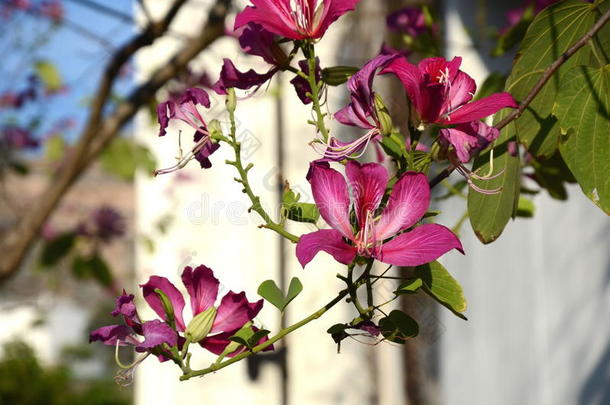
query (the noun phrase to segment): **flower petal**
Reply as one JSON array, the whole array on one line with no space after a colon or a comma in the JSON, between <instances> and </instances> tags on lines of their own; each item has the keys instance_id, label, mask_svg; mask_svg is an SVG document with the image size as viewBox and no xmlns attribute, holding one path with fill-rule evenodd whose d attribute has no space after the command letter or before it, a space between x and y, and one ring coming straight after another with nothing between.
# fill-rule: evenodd
<instances>
[{"instance_id":1,"label":"flower petal","mask_svg":"<svg viewBox=\"0 0 610 405\"><path fill-rule=\"evenodd\" d=\"M425 214L430 202L430 188L426 177L423 173L410 172L406 172L395 184L386 207L383 212L379 221L375 226L376 240L382 241L394 235L400 231L412 226Z\"/></svg>"},{"instance_id":2,"label":"flower petal","mask_svg":"<svg viewBox=\"0 0 610 405\"><path fill-rule=\"evenodd\" d=\"M314 199L321 215L328 224L335 229L339 230L343 235L349 238L353 238L353 234L349 220L349 209L350 201L346 182L343 176L337 171L329 167L329 164L320 164L313 162L310 167L310 182Z\"/></svg>"},{"instance_id":3,"label":"flower petal","mask_svg":"<svg viewBox=\"0 0 610 405\"><path fill-rule=\"evenodd\" d=\"M387 243L383 244L378 260L388 264L392 264L398 266L418 266L435 260L442 255L454 248L463 253L463 249L461 243L455 234L445 227L437 224L426 224L416 228L412 231L401 234Z\"/></svg>"},{"instance_id":4,"label":"flower petal","mask_svg":"<svg viewBox=\"0 0 610 405\"><path fill-rule=\"evenodd\" d=\"M397 58L390 63L382 72L382 74L392 73L397 76L402 83L413 108L420 113L422 106L422 92L421 87L423 80L422 74L418 67L410 63L404 58Z\"/></svg>"},{"instance_id":5,"label":"flower petal","mask_svg":"<svg viewBox=\"0 0 610 405\"><path fill-rule=\"evenodd\" d=\"M227 94L227 88L236 88L244 90L247 90L253 87L260 86L269 80L277 72L277 68L273 68L266 73L260 74L252 69L245 72L242 72L238 70L230 59L223 59L223 64L218 81L213 86L213 90L218 94L222 95Z\"/></svg>"},{"instance_id":6,"label":"flower petal","mask_svg":"<svg viewBox=\"0 0 610 405\"><path fill-rule=\"evenodd\" d=\"M459 70L449 89L446 102L446 105L443 113L450 113L459 107L468 102L472 99L476 90L476 83L469 75Z\"/></svg>"},{"instance_id":7,"label":"flower petal","mask_svg":"<svg viewBox=\"0 0 610 405\"><path fill-rule=\"evenodd\" d=\"M116 304L115 308L110 314L115 317L121 315L123 315L126 322L131 326L135 322L140 323L136 307L134 303L134 295L132 294L127 295L124 289L123 294L116 299Z\"/></svg>"},{"instance_id":8,"label":"flower petal","mask_svg":"<svg viewBox=\"0 0 610 405\"><path fill-rule=\"evenodd\" d=\"M137 351L146 351L146 349L151 349L166 342L170 346L177 346L178 337L177 333L167 324L159 320L153 320L144 323L142 327L145 340L135 347Z\"/></svg>"},{"instance_id":9,"label":"flower petal","mask_svg":"<svg viewBox=\"0 0 610 405\"><path fill-rule=\"evenodd\" d=\"M185 267L181 277L184 284L190 297L190 301L193 315L194 316L213 306L218 295L219 281L215 278L212 270L204 265L200 265L193 270L190 266Z\"/></svg>"},{"instance_id":10,"label":"flower petal","mask_svg":"<svg viewBox=\"0 0 610 405\"><path fill-rule=\"evenodd\" d=\"M207 337L199 342L201 346L213 353L217 355L222 354L225 349L231 342L229 338L234 335L236 331L232 331L230 332L217 334L217 335ZM227 357L233 357L239 354L245 350L245 347L242 346L237 350L227 355ZM257 342L257 345L268 341L268 337L266 335ZM263 349L262 352L269 351L273 351L275 346L271 345ZM256 332L260 329L253 326L252 325L252 329Z\"/></svg>"},{"instance_id":11,"label":"flower petal","mask_svg":"<svg viewBox=\"0 0 610 405\"><path fill-rule=\"evenodd\" d=\"M239 37L240 46L244 52L253 55L262 57L266 62L272 65L279 65L273 50L278 47L274 40L274 34L264 29L261 25L254 23L249 23L245 28Z\"/></svg>"},{"instance_id":12,"label":"flower petal","mask_svg":"<svg viewBox=\"0 0 610 405\"><path fill-rule=\"evenodd\" d=\"M441 129L439 138L442 145L446 148L450 143L453 147L459 160L464 163L469 162L474 155L484 149L494 140L499 136L499 130L480 121L473 121L465 124L460 124L453 128L447 128Z\"/></svg>"},{"instance_id":13,"label":"flower petal","mask_svg":"<svg viewBox=\"0 0 610 405\"><path fill-rule=\"evenodd\" d=\"M266 30L278 35L288 38L298 40L305 39L304 35L297 32L297 27L291 12L290 5L284 1L268 0L251 0L252 6L248 6L236 16L234 30L253 22L262 25Z\"/></svg>"},{"instance_id":14,"label":"flower petal","mask_svg":"<svg viewBox=\"0 0 610 405\"><path fill-rule=\"evenodd\" d=\"M358 222L361 228L365 226L366 218L369 212L374 213L378 208L386 189L389 177L387 169L381 165L376 163L370 163L362 165L356 161L350 160L346 166L346 174L350 184L354 199L354 208L357 216Z\"/></svg>"},{"instance_id":15,"label":"flower petal","mask_svg":"<svg viewBox=\"0 0 610 405\"><path fill-rule=\"evenodd\" d=\"M330 254L339 262L344 264L348 264L352 262L356 255L356 249L345 242L340 232L333 229L323 229L302 236L296 246L296 254L300 264L304 267L314 258L319 251L324 251Z\"/></svg>"},{"instance_id":16,"label":"flower petal","mask_svg":"<svg viewBox=\"0 0 610 405\"><path fill-rule=\"evenodd\" d=\"M100 341L106 345L116 345L118 341L120 346L125 346L128 342L128 337L132 335L132 330L128 327L124 325L109 325L97 329L91 332L89 339L89 343L96 341Z\"/></svg>"},{"instance_id":17,"label":"flower petal","mask_svg":"<svg viewBox=\"0 0 610 405\"><path fill-rule=\"evenodd\" d=\"M317 7L324 7L319 25L315 29L315 33L312 38L318 38L322 37L330 25L344 14L354 9L360 0L321 0L322 4Z\"/></svg>"},{"instance_id":18,"label":"flower petal","mask_svg":"<svg viewBox=\"0 0 610 405\"><path fill-rule=\"evenodd\" d=\"M481 99L465 104L447 117L447 119L441 121L442 124L458 124L478 120L493 114L503 108L517 108L518 105L512 96L506 92L501 93L497 93Z\"/></svg>"},{"instance_id":19,"label":"flower petal","mask_svg":"<svg viewBox=\"0 0 610 405\"><path fill-rule=\"evenodd\" d=\"M185 305L185 302L183 297L179 290L165 277L151 276L148 282L139 286L143 288L143 294L144 298L152 309L164 320L167 321L167 317L159 296L156 294L155 289L161 290L168 298L173 308L177 326L180 331L184 330L185 326L182 313Z\"/></svg>"},{"instance_id":20,"label":"flower petal","mask_svg":"<svg viewBox=\"0 0 610 405\"><path fill-rule=\"evenodd\" d=\"M239 329L246 323L254 318L262 308L263 300L252 303L248 302L245 292L237 293L230 291L222 298L210 333L233 331Z\"/></svg>"}]
</instances>

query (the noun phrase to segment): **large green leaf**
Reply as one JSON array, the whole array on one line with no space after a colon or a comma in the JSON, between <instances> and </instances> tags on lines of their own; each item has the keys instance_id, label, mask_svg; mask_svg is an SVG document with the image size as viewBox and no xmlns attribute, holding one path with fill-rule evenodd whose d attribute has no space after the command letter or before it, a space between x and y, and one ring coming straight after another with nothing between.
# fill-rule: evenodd
<instances>
[{"instance_id":1,"label":"large green leaf","mask_svg":"<svg viewBox=\"0 0 610 405\"><path fill-rule=\"evenodd\" d=\"M457 316L463 319L467 319L462 313L467 309L467 302L464 296L463 291L461 286L439 262L435 261L415 268L415 275L419 277L423 282L423 287L424 291L437 301L452 311Z\"/></svg>"},{"instance_id":2,"label":"large green leaf","mask_svg":"<svg viewBox=\"0 0 610 405\"><path fill-rule=\"evenodd\" d=\"M154 158L148 149L130 139L123 137L118 137L104 150L100 158L101 166L106 172L126 181L132 181L137 169L141 169L148 173L152 173L156 165Z\"/></svg>"},{"instance_id":3,"label":"large green leaf","mask_svg":"<svg viewBox=\"0 0 610 405\"><path fill-rule=\"evenodd\" d=\"M498 194L485 194L470 188L468 194L468 210L470 223L476 235L480 241L487 244L496 240L501 234L510 218L514 216L516 210L521 182L520 175L520 160L517 154L512 154L508 145L516 143L514 121L502 130L500 136L496 141L493 151L493 160L490 160L490 151L485 152L475 159L472 170L481 175L487 175L491 171L492 176L499 176L491 180L473 180L479 187L487 190L502 189ZM503 110L497 117L497 122L511 112L507 110ZM489 169L493 163L493 171Z\"/></svg>"},{"instance_id":4,"label":"large green leaf","mask_svg":"<svg viewBox=\"0 0 610 405\"><path fill-rule=\"evenodd\" d=\"M581 66L573 68L565 74L559 93L554 110L563 133L567 133L560 145L561 154L586 195L607 214L610 215L610 64L599 68Z\"/></svg>"},{"instance_id":5,"label":"large green leaf","mask_svg":"<svg viewBox=\"0 0 610 405\"><path fill-rule=\"evenodd\" d=\"M529 27L516 57L514 65L505 87L518 101L522 101L542 75L543 71L592 27L599 14L595 5L579 0L566 0L549 7L537 16ZM546 84L515 125L519 141L526 146L529 152L536 156L545 158L552 156L558 146L560 132L555 118L551 113L558 89L565 80L563 76L572 67L583 64L588 64L592 57L592 51L588 47L580 50L565 62Z\"/></svg>"}]
</instances>

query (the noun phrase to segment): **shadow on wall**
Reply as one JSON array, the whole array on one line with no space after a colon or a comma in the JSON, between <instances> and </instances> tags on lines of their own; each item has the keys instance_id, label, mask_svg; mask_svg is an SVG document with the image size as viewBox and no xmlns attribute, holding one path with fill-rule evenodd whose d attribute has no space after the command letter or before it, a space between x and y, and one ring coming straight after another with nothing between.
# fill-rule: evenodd
<instances>
[{"instance_id":1,"label":"shadow on wall","mask_svg":"<svg viewBox=\"0 0 610 405\"><path fill-rule=\"evenodd\" d=\"M598 362L587 378L578 396L578 405L606 405L610 404L610 344L608 344L603 354L599 359Z\"/></svg>"}]
</instances>

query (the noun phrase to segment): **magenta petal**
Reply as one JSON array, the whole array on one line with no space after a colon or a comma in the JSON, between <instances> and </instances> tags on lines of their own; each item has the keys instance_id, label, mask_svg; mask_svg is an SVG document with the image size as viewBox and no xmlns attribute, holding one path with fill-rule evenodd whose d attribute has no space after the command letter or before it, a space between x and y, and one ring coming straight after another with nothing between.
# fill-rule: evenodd
<instances>
[{"instance_id":1,"label":"magenta petal","mask_svg":"<svg viewBox=\"0 0 610 405\"><path fill-rule=\"evenodd\" d=\"M193 315L194 316L202 312L214 304L218 294L219 282L214 276L213 271L204 265L200 265L193 270L189 265L184 270L181 277L184 284L190 297L191 306Z\"/></svg>"},{"instance_id":2,"label":"magenta petal","mask_svg":"<svg viewBox=\"0 0 610 405\"><path fill-rule=\"evenodd\" d=\"M151 349L166 342L170 346L176 346L178 337L176 331L172 329L169 325L159 320L155 320L146 322L142 325L143 333L145 340L135 347L137 351L146 351L146 349Z\"/></svg>"},{"instance_id":3,"label":"magenta petal","mask_svg":"<svg viewBox=\"0 0 610 405\"><path fill-rule=\"evenodd\" d=\"M344 241L340 232L333 229L323 229L302 236L296 246L296 255L301 265L304 267L314 258L319 251L324 251L330 254L339 262L344 264L348 264L352 262L356 255L356 249Z\"/></svg>"},{"instance_id":4,"label":"magenta petal","mask_svg":"<svg viewBox=\"0 0 610 405\"><path fill-rule=\"evenodd\" d=\"M231 331L239 329L246 323L254 318L262 306L262 300L258 301L261 303L253 307L248 301L244 292L237 294L230 290L222 299L217 311L216 317L210 333Z\"/></svg>"},{"instance_id":5,"label":"magenta petal","mask_svg":"<svg viewBox=\"0 0 610 405\"><path fill-rule=\"evenodd\" d=\"M354 206L360 228L365 227L366 217L370 211L372 215L378 207L385 192L389 177L387 169L381 165L376 163L370 163L362 165L355 161L349 161L346 166L346 174L349 181L354 199Z\"/></svg>"},{"instance_id":6,"label":"magenta petal","mask_svg":"<svg viewBox=\"0 0 610 405\"><path fill-rule=\"evenodd\" d=\"M419 219L423 217L429 207L430 199L430 188L426 177L423 173L410 172L406 172L395 184L386 207L383 212L379 221L375 226L376 240L382 241L409 227L413 226Z\"/></svg>"},{"instance_id":7,"label":"magenta petal","mask_svg":"<svg viewBox=\"0 0 610 405\"><path fill-rule=\"evenodd\" d=\"M388 264L399 266L416 266L431 262L454 248L463 253L463 249L461 243L455 234L445 227L437 224L426 224L416 228L411 231L399 235L390 241L382 245L381 251L377 259Z\"/></svg>"},{"instance_id":8,"label":"magenta petal","mask_svg":"<svg viewBox=\"0 0 610 405\"><path fill-rule=\"evenodd\" d=\"M260 86L272 78L273 75L277 72L277 68L273 68L264 74L260 74L252 69L245 72L242 72L237 69L231 60L224 58L219 79L212 87L215 92L222 95L227 94L227 88L237 88L243 90L247 90L251 88Z\"/></svg>"},{"instance_id":9,"label":"magenta petal","mask_svg":"<svg viewBox=\"0 0 610 405\"><path fill-rule=\"evenodd\" d=\"M462 71L458 71L454 81L451 83L447 97L444 113L449 113L471 100L476 90L476 83L471 77Z\"/></svg>"},{"instance_id":10,"label":"magenta petal","mask_svg":"<svg viewBox=\"0 0 610 405\"><path fill-rule=\"evenodd\" d=\"M266 62L272 65L277 65L274 49L278 47L274 40L274 34L264 29L261 25L254 23L248 24L239 37L240 46L245 53L262 57Z\"/></svg>"},{"instance_id":11,"label":"magenta petal","mask_svg":"<svg viewBox=\"0 0 610 405\"><path fill-rule=\"evenodd\" d=\"M464 105L449 115L449 117L441 122L444 124L458 124L478 120L493 114L503 108L517 108L518 105L512 96L506 92L501 93L497 93Z\"/></svg>"},{"instance_id":12,"label":"magenta petal","mask_svg":"<svg viewBox=\"0 0 610 405\"><path fill-rule=\"evenodd\" d=\"M310 182L314 199L322 217L332 228L339 230L345 237L352 238L353 234L349 220L349 207L350 203L346 181L340 173L326 165L316 164L312 164L310 171Z\"/></svg>"},{"instance_id":13,"label":"magenta petal","mask_svg":"<svg viewBox=\"0 0 610 405\"><path fill-rule=\"evenodd\" d=\"M154 290L158 289L165 293L169 299L173 308L177 326L180 331L184 330L185 326L182 313L185 303L183 296L179 291L169 280L164 277L155 276L151 276L148 282L139 286L143 288L143 296L149 305L163 320L167 321L167 317L160 299Z\"/></svg>"},{"instance_id":14,"label":"magenta petal","mask_svg":"<svg viewBox=\"0 0 610 405\"><path fill-rule=\"evenodd\" d=\"M116 345L118 341L118 344L122 346L126 344L129 336L132 334L132 330L128 327L124 325L109 325L97 329L91 332L89 339L89 343L96 341L100 341L106 345Z\"/></svg>"},{"instance_id":15,"label":"magenta petal","mask_svg":"<svg viewBox=\"0 0 610 405\"><path fill-rule=\"evenodd\" d=\"M323 36L325 32L332 23L349 11L354 10L357 4L361 0L321 0L318 2L312 2L314 5L321 2L322 4L318 7L324 7L323 14L319 25L315 28L316 32L313 38L319 38Z\"/></svg>"},{"instance_id":16,"label":"magenta petal","mask_svg":"<svg viewBox=\"0 0 610 405\"><path fill-rule=\"evenodd\" d=\"M288 38L297 40L304 39L304 35L297 32L297 27L294 18L291 14L290 5L283 1L269 0L251 0L252 6L248 6L236 16L234 28L235 30L252 22L262 25L266 30L278 35Z\"/></svg>"},{"instance_id":17,"label":"magenta petal","mask_svg":"<svg viewBox=\"0 0 610 405\"><path fill-rule=\"evenodd\" d=\"M116 304L115 308L110 314L115 317L120 315L124 316L126 322L131 326L135 323L140 323L139 319L134 301L134 295L132 294L127 295L124 289L123 294L116 299Z\"/></svg>"},{"instance_id":18,"label":"magenta petal","mask_svg":"<svg viewBox=\"0 0 610 405\"><path fill-rule=\"evenodd\" d=\"M413 108L417 111L421 111L422 105L422 92L421 85L423 81L422 73L417 66L411 64L404 58L398 58L391 62L382 72L384 74L391 73L395 74L402 83Z\"/></svg>"}]
</instances>

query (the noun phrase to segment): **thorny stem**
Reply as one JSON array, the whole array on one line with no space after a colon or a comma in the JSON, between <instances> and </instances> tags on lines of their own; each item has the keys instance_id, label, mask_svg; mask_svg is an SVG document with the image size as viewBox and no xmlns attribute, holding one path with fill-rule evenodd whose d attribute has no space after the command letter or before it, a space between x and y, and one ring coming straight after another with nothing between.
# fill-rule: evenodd
<instances>
[{"instance_id":1,"label":"thorny stem","mask_svg":"<svg viewBox=\"0 0 610 405\"><path fill-rule=\"evenodd\" d=\"M244 168L241 156L241 143L236 138L236 132L235 115L234 111L229 110L231 126L229 139L224 138L233 149L235 153L235 160L225 162L235 167L239 174L239 178L234 179L243 186L243 191L249 198L252 204L250 209L258 213L265 223L262 227L273 230L280 235L294 243L299 242L299 237L285 230L282 225L274 221L261 205L260 197L254 193L249 183L248 174L253 165L249 164Z\"/></svg>"},{"instance_id":2,"label":"thorny stem","mask_svg":"<svg viewBox=\"0 0 610 405\"><path fill-rule=\"evenodd\" d=\"M306 78L308 81L312 92L310 93L314 110L316 114L316 119L315 126L322 135L325 143L329 142L329 132L325 125L324 119L326 114L323 113L320 102L320 87L316 77L316 63L315 48L313 43L306 43L303 49L308 62L309 73Z\"/></svg>"}]
</instances>

